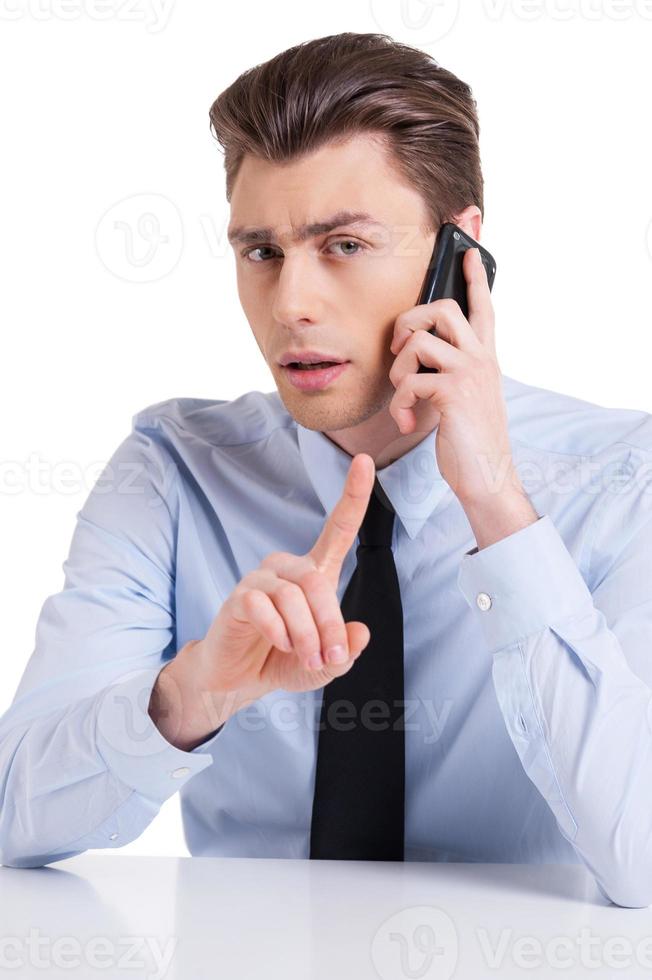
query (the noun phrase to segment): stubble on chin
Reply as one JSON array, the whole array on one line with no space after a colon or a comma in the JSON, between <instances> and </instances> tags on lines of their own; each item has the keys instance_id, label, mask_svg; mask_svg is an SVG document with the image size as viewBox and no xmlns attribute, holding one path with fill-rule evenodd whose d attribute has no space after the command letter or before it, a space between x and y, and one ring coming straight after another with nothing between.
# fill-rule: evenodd
<instances>
[{"instance_id":1,"label":"stubble on chin","mask_svg":"<svg viewBox=\"0 0 652 980\"><path fill-rule=\"evenodd\" d=\"M299 423L306 428L324 432L335 432L359 425L388 408L395 391L388 377L385 384L365 379L361 382L356 380L348 389L339 390L336 383L331 390L306 394L293 390L288 392L287 385L278 386L279 395L289 414Z\"/></svg>"}]
</instances>

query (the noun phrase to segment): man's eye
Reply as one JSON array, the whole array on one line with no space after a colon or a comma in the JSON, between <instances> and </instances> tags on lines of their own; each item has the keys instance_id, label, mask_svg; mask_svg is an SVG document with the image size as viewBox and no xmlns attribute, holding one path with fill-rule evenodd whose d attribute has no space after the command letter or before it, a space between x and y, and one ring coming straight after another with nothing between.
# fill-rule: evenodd
<instances>
[{"instance_id":1,"label":"man's eye","mask_svg":"<svg viewBox=\"0 0 652 980\"><path fill-rule=\"evenodd\" d=\"M342 240L332 243L330 247L341 245L351 245L355 246L356 250L354 253L349 251L344 253L346 255L354 255L359 253L357 252L363 250L363 246L359 243L353 240Z\"/></svg>"},{"instance_id":2,"label":"man's eye","mask_svg":"<svg viewBox=\"0 0 652 980\"><path fill-rule=\"evenodd\" d=\"M248 259L254 252L260 252L265 250L274 251L268 246L257 246L246 249L242 252L243 257ZM255 262L265 261L264 260L258 259L250 259L250 261Z\"/></svg>"},{"instance_id":3,"label":"man's eye","mask_svg":"<svg viewBox=\"0 0 652 980\"><path fill-rule=\"evenodd\" d=\"M251 258L255 253L259 253L267 251L272 253L271 258L278 257L270 246L256 246L243 250L242 254L244 258L252 262L259 264L265 261L265 257ZM328 247L331 248L339 246L354 246L355 251L348 250L340 254L349 255L355 255L364 250L364 246L353 240L346 239L331 243Z\"/></svg>"}]
</instances>

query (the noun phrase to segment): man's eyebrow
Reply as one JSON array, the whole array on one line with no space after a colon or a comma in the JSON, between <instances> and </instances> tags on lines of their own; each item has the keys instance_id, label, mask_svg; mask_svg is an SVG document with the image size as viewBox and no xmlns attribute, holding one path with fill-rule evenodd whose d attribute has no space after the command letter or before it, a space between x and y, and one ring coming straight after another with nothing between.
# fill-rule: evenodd
<instances>
[{"instance_id":1,"label":"man's eyebrow","mask_svg":"<svg viewBox=\"0 0 652 980\"><path fill-rule=\"evenodd\" d=\"M355 211L342 210L319 222L300 226L294 240L300 241L323 234L343 225L366 224L379 224L369 213ZM231 244L237 243L254 244L267 242L274 239L275 231L271 228L246 228L241 225L228 230L228 239Z\"/></svg>"}]
</instances>

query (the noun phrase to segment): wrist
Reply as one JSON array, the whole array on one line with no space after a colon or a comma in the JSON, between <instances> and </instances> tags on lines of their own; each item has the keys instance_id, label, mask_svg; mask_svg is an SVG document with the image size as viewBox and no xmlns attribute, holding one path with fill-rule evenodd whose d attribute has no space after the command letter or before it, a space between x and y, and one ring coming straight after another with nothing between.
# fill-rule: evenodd
<instances>
[{"instance_id":1,"label":"wrist","mask_svg":"<svg viewBox=\"0 0 652 980\"><path fill-rule=\"evenodd\" d=\"M539 520L540 516L525 493L513 492L509 494L492 495L488 498L462 504L476 540L478 550L488 546Z\"/></svg>"},{"instance_id":2,"label":"wrist","mask_svg":"<svg viewBox=\"0 0 652 980\"><path fill-rule=\"evenodd\" d=\"M162 669L158 676L150 698L149 713L160 732L168 742L185 751L191 751L214 734L237 710L256 699L238 690L221 692L210 687L202 674L201 641L193 640L180 649L174 659Z\"/></svg>"}]
</instances>

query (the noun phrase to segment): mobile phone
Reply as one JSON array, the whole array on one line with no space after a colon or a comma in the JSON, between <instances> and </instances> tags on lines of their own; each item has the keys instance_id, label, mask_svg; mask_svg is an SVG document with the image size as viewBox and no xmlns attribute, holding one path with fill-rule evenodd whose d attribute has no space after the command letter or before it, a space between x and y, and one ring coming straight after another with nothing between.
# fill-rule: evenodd
<instances>
[{"instance_id":1,"label":"mobile phone","mask_svg":"<svg viewBox=\"0 0 652 980\"><path fill-rule=\"evenodd\" d=\"M438 232L431 258L416 305L429 303L442 298L452 298L457 301L464 316L468 316L467 287L463 266L464 253L470 248L478 247L487 274L488 284L491 291L495 277L496 263L492 255L481 245L454 223L444 223ZM418 373L427 372L438 373L440 369L419 364ZM434 326L428 332L436 334Z\"/></svg>"}]
</instances>

